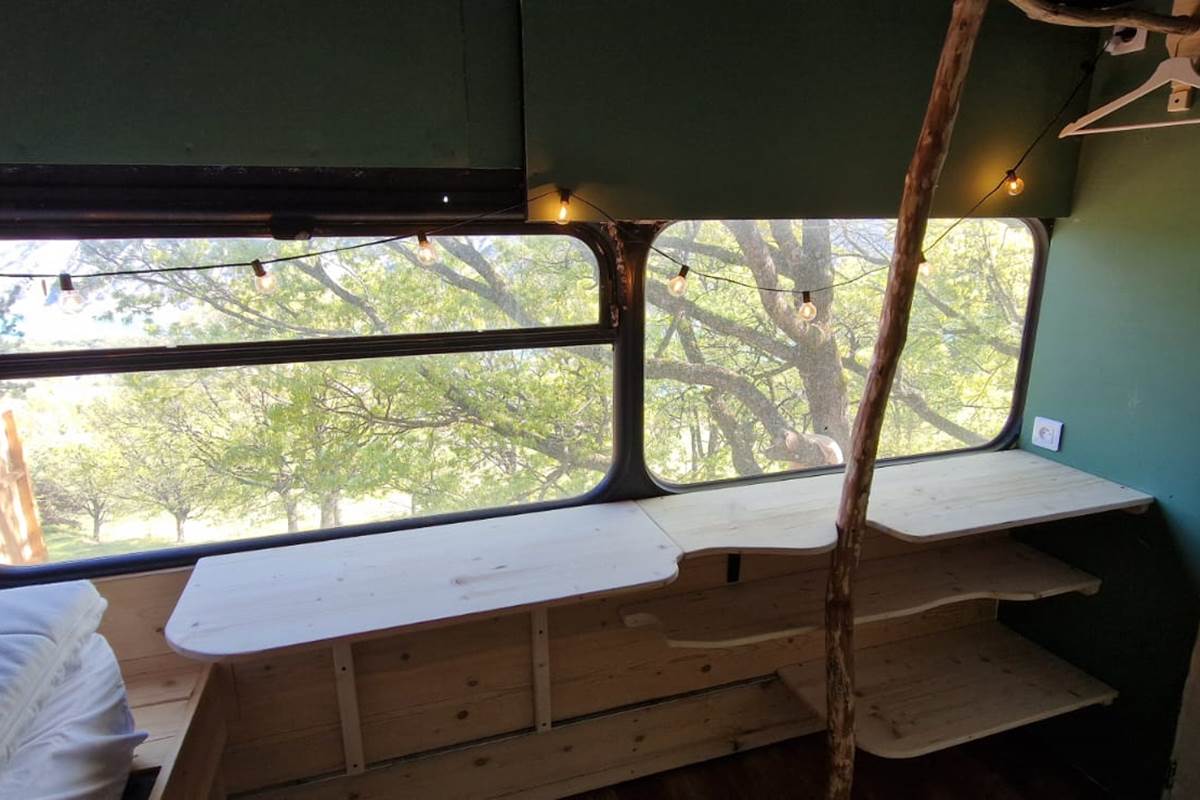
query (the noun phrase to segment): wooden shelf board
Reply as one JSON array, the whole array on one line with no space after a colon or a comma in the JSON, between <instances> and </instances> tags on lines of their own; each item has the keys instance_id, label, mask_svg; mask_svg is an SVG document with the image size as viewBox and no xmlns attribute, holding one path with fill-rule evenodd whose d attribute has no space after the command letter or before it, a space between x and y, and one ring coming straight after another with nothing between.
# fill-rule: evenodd
<instances>
[{"instance_id":1,"label":"wooden shelf board","mask_svg":"<svg viewBox=\"0 0 1200 800\"><path fill-rule=\"evenodd\" d=\"M139 771L160 767L176 746L177 742L187 725L187 715L189 702L205 669L203 664L188 664L184 666L158 672L127 676L125 680L129 705L138 729L148 732L148 738L135 750L132 770Z\"/></svg>"},{"instance_id":2,"label":"wooden shelf board","mask_svg":"<svg viewBox=\"0 0 1200 800\"><path fill-rule=\"evenodd\" d=\"M1117 692L1000 624L991 622L861 650L856 653L857 743L865 751L886 758L915 757L1093 705L1111 703ZM825 666L823 657L780 669L780 678L809 706L823 714L825 706Z\"/></svg>"},{"instance_id":3,"label":"wooden shelf board","mask_svg":"<svg viewBox=\"0 0 1200 800\"><path fill-rule=\"evenodd\" d=\"M935 459L881 468L875 476L867 519L871 527L896 537L917 542L949 538L1122 509L1131 510L1145 509L1154 501L1152 496L1023 451L1009 450Z\"/></svg>"},{"instance_id":4,"label":"wooden shelf board","mask_svg":"<svg viewBox=\"0 0 1200 800\"><path fill-rule=\"evenodd\" d=\"M179 654L202 660L225 660L288 648L460 622L467 619L664 585L676 578L681 551L634 503L626 502L562 509L204 558L199 561L165 629L167 641Z\"/></svg>"},{"instance_id":5,"label":"wooden shelf board","mask_svg":"<svg viewBox=\"0 0 1200 800\"><path fill-rule=\"evenodd\" d=\"M729 553L747 553L789 555L817 554L830 551L836 543L835 516L842 480L841 473L698 491L639 501L638 505L678 544L686 558Z\"/></svg>"},{"instance_id":6,"label":"wooden shelf board","mask_svg":"<svg viewBox=\"0 0 1200 800\"><path fill-rule=\"evenodd\" d=\"M1072 592L1091 594L1098 590L1101 580L1006 537L992 541L972 542L861 562L855 594L857 623L866 623L918 613L943 605L972 599L1031 600ZM807 633L823 626L826 567L797 574L726 585L623 607L620 611L626 626L658 628L670 646L685 648L737 647Z\"/></svg>"}]
</instances>

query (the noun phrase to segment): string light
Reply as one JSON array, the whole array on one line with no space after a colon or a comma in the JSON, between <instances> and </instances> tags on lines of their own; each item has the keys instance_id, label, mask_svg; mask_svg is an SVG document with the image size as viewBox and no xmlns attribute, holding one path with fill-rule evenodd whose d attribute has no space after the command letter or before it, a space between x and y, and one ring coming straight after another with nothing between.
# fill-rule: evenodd
<instances>
[{"instance_id":1,"label":"string light","mask_svg":"<svg viewBox=\"0 0 1200 800\"><path fill-rule=\"evenodd\" d=\"M816 317L818 313L818 309L811 299L811 292L807 291L802 291L802 303L798 312L801 319L806 322L812 322Z\"/></svg>"},{"instance_id":2,"label":"string light","mask_svg":"<svg viewBox=\"0 0 1200 800\"><path fill-rule=\"evenodd\" d=\"M432 244L423 232L418 235L418 241L417 256L419 261L426 266L433 264L437 258L436 253Z\"/></svg>"},{"instance_id":3,"label":"string light","mask_svg":"<svg viewBox=\"0 0 1200 800\"><path fill-rule=\"evenodd\" d=\"M557 224L562 225L566 225L570 220L570 210L569 206L571 197L571 192L565 189L559 190L560 204L556 219Z\"/></svg>"},{"instance_id":4,"label":"string light","mask_svg":"<svg viewBox=\"0 0 1200 800\"><path fill-rule=\"evenodd\" d=\"M926 256L923 250L920 255L918 270L921 275L927 277L933 274L933 268Z\"/></svg>"},{"instance_id":5,"label":"string light","mask_svg":"<svg viewBox=\"0 0 1200 800\"><path fill-rule=\"evenodd\" d=\"M77 313L82 309L84 302L82 295L75 287L71 276L66 273L62 273L58 276L59 286L59 291L58 302L66 313Z\"/></svg>"},{"instance_id":6,"label":"string light","mask_svg":"<svg viewBox=\"0 0 1200 800\"><path fill-rule=\"evenodd\" d=\"M275 275L268 273L260 260L255 259L251 262L251 266L254 276L254 282L256 290L260 293L265 295L273 293L277 289L278 285Z\"/></svg>"},{"instance_id":7,"label":"string light","mask_svg":"<svg viewBox=\"0 0 1200 800\"><path fill-rule=\"evenodd\" d=\"M1015 170L1008 170L1005 176L1005 186L1007 193L1011 196L1019 196L1024 190L1025 186L1025 182L1022 178L1018 176Z\"/></svg>"},{"instance_id":8,"label":"string light","mask_svg":"<svg viewBox=\"0 0 1200 800\"><path fill-rule=\"evenodd\" d=\"M73 276L40 272L0 273L0 278L21 279L58 278L63 295L62 302L76 308L82 304L82 296L74 289L72 278L111 278L180 272L194 272L251 266L254 270L256 289L267 294L277 287L276 278L266 272L265 265L313 258L382 245L410 238L412 234L402 234L374 240L263 260L214 264L91 272ZM969 218L1002 187L1013 197L1023 193L1025 181L1016 173L1037 145L1065 112L1086 83L1103 53L1102 48L1083 68L1083 75L1054 116L1046 124L1000 181L965 214L952 223L926 248L919 266L920 274L929 275L933 269L924 255L938 246L956 227ZM888 268L886 265L866 270L856 276L822 287L805 290L753 284L722 276L701 272L647 241L648 248L681 267L679 273L670 279L668 288L674 296L682 296L686 290L686 276L691 271L706 278L759 291L803 295L804 299L800 311L802 318L815 318L816 310L810 299L811 292L830 290L857 281ZM429 233L437 234L493 216L506 214L554 194L552 190L528 198L523 202L453 222ZM560 204L556 219L557 224L566 225L571 220L570 201L573 195L568 189L558 189ZM597 211L614 224L620 222L582 196L575 195L581 202ZM419 234L418 258L425 264L425 243L426 234ZM442 195L443 204L449 203L449 195Z\"/></svg>"},{"instance_id":9,"label":"string light","mask_svg":"<svg viewBox=\"0 0 1200 800\"><path fill-rule=\"evenodd\" d=\"M684 263L676 275L669 280L667 285L668 291L672 296L681 297L686 294L687 286L687 275L690 270L689 266Z\"/></svg>"}]
</instances>

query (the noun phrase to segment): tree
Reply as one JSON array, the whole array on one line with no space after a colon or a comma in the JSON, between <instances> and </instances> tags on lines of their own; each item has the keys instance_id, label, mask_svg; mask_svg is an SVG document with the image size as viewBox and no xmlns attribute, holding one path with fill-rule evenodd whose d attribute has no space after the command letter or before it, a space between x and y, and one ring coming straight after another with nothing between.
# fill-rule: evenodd
<instances>
[{"instance_id":1,"label":"tree","mask_svg":"<svg viewBox=\"0 0 1200 800\"><path fill-rule=\"evenodd\" d=\"M231 495L228 484L208 470L188 446L189 442L171 429L168 420L187 413L187 395L177 387L166 387L155 381L155 376L131 375L124 379L124 390L116 398L94 404L87 414L95 438L111 444L117 455L121 479L117 496L139 507L155 509L169 514L174 519L176 544L185 542L186 522L221 506Z\"/></svg>"},{"instance_id":2,"label":"tree","mask_svg":"<svg viewBox=\"0 0 1200 800\"><path fill-rule=\"evenodd\" d=\"M118 453L93 440L89 443L78 443L39 454L35 460L35 485L38 495L39 510L44 524L75 523L74 516L85 515L91 522L92 541L99 544L103 525L125 510L120 497L122 478Z\"/></svg>"},{"instance_id":3,"label":"tree","mask_svg":"<svg viewBox=\"0 0 1200 800\"><path fill-rule=\"evenodd\" d=\"M401 497L411 498L411 512L425 514L565 497L586 492L609 469L612 445L611 348L565 348L257 366L116 376L89 386L69 434L81 442L106 442L129 472L114 494L129 498L126 507L164 509L177 518L177 535L194 516L285 523L289 532L301 529L304 510L317 508L323 528L345 523L348 506L374 520L403 513ZM892 248L894 221L677 222L661 233L657 246L696 267L686 297L670 296L664 283L678 268L657 255L648 263L646 357L647 459L657 473L674 481L708 480L840 462L847 445L848 420L862 386L884 284L878 271ZM596 266L588 249L570 237L435 237L438 259L422 264L407 241L278 265L279 290L258 295L246 270L154 274L90 284L89 310L119 332L121 344L218 342L579 324L596 320ZM931 255L935 270L920 281L908 352L897 380L880 452L887 455L979 444L1002 425L1009 408L1032 260L1032 239L1017 221L973 220L958 226ZM309 245L230 239L83 241L72 258L80 271L224 262L303 251ZM782 290L831 286L812 295L819 315L810 323L801 318L799 294L747 289L699 273ZM30 389L52 414L55 401L35 381Z\"/></svg>"}]
</instances>

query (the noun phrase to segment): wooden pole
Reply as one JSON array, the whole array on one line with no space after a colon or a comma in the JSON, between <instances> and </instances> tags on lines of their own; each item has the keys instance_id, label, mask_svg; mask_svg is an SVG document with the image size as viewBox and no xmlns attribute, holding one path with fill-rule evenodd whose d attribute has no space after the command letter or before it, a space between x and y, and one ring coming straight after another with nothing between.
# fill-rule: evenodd
<instances>
[{"instance_id":1,"label":"wooden pole","mask_svg":"<svg viewBox=\"0 0 1200 800\"><path fill-rule=\"evenodd\" d=\"M837 518L838 542L833 552L826 596L827 711L830 766L827 799L850 800L855 754L854 717L854 654L853 581L860 554L870 490L886 406L906 337L923 241L935 189L947 153L974 44L987 6L987 0L955 0L949 28L934 78L932 91L916 148L906 175L877 341L852 433L851 445Z\"/></svg>"}]
</instances>

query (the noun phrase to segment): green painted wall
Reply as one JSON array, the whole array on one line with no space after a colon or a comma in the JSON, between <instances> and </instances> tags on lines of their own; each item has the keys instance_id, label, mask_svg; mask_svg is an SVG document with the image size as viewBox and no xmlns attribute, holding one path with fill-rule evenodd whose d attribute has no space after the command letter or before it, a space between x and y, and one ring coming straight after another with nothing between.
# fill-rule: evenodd
<instances>
[{"instance_id":1,"label":"green painted wall","mask_svg":"<svg viewBox=\"0 0 1200 800\"><path fill-rule=\"evenodd\" d=\"M1048 526L1029 535L1029 540L1103 578L1102 592L1092 598L1066 598L1035 604L1010 604L1005 617L1058 652L1122 691L1115 705L1047 724L1048 741L1070 750L1075 759L1122 797L1157 797L1167 767L1181 687L1197 625L1200 566L1200 216L1194 207L1200 170L1200 126L1089 136L1082 150L1073 214L1057 224L1053 235L1022 436L1026 448L1035 414L1065 421L1061 453L1035 452L1155 494L1158 506L1145 516L1111 515L1100 520ZM1161 37L1152 37L1147 53L1106 60L1093 88L1093 107L1139 84L1165 54ZM1166 105L1165 90L1153 99L1161 119Z\"/></svg>"},{"instance_id":2,"label":"green painted wall","mask_svg":"<svg viewBox=\"0 0 1200 800\"><path fill-rule=\"evenodd\" d=\"M687 3L634 0L523 0L527 165L531 195L555 185L574 189L621 218L893 216L925 108L951 5L947 2L828 2L824 0L693 0ZM943 215L965 211L996 182L1068 96L1096 42L1092 32L1033 23L1006 2L994 2L985 21L935 210ZM1078 143L1049 138L1027 164L1028 191L1018 200L998 195L981 213L1054 217L1068 214ZM555 205L550 200L535 209L535 216L549 217Z\"/></svg>"},{"instance_id":3,"label":"green painted wall","mask_svg":"<svg viewBox=\"0 0 1200 800\"><path fill-rule=\"evenodd\" d=\"M520 168L523 164L519 53L519 11L516 0L358 0L354 2L133 0L6 0L0 30L0 163L177 164L196 165Z\"/></svg>"}]
</instances>

